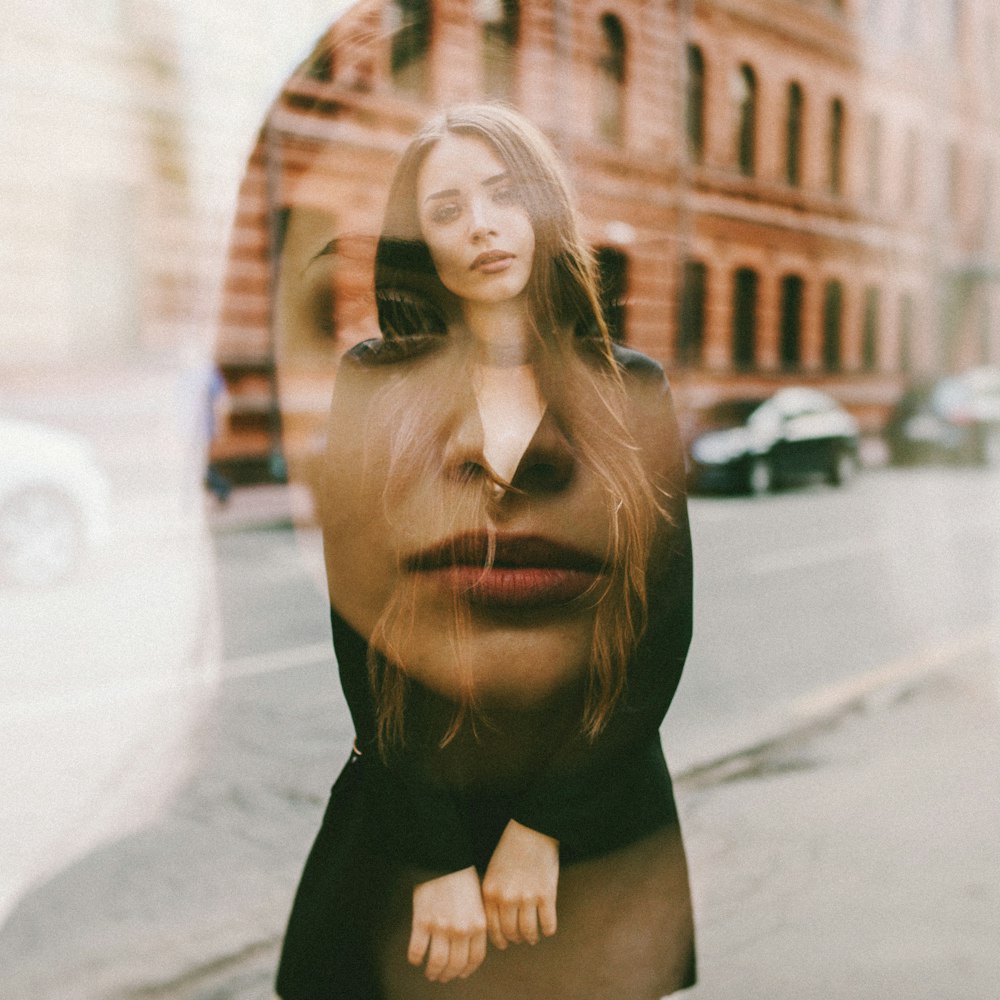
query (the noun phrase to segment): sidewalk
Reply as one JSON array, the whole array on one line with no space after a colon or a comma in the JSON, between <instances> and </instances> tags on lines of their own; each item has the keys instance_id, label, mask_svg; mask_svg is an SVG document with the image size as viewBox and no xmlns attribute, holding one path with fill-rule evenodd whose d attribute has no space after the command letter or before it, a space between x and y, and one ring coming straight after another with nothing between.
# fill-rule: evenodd
<instances>
[{"instance_id":1,"label":"sidewalk","mask_svg":"<svg viewBox=\"0 0 1000 1000\"><path fill-rule=\"evenodd\" d=\"M680 777L678 790L696 902L701 982L688 996L697 1000L995 1000L1000 994L1000 763L1000 662L982 655L952 664L888 702L846 712L842 717L708 769Z\"/></svg>"},{"instance_id":2,"label":"sidewalk","mask_svg":"<svg viewBox=\"0 0 1000 1000\"><path fill-rule=\"evenodd\" d=\"M695 896L701 982L684 996L693 1000L996 1000L1000 981L1000 793L1000 660L981 653L957 660L882 698L875 693L823 721L752 750L678 775L677 788ZM279 941L268 939L149 989L114 993L107 1000L269 1000Z\"/></svg>"}]
</instances>

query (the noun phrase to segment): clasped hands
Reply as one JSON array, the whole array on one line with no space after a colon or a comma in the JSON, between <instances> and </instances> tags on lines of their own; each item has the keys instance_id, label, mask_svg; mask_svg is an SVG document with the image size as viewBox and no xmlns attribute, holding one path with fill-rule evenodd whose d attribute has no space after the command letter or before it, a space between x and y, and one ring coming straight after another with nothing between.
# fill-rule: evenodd
<instances>
[{"instance_id":1,"label":"clasped hands","mask_svg":"<svg viewBox=\"0 0 1000 1000\"><path fill-rule=\"evenodd\" d=\"M426 957L425 975L428 980L442 982L470 976L484 962L488 939L500 951L515 943L537 943L541 935L550 936L556 932L556 897L559 867L559 846L557 840L510 820L493 853L481 884L474 866L418 884L413 893L413 924L408 950L408 962L419 967Z\"/></svg>"}]
</instances>

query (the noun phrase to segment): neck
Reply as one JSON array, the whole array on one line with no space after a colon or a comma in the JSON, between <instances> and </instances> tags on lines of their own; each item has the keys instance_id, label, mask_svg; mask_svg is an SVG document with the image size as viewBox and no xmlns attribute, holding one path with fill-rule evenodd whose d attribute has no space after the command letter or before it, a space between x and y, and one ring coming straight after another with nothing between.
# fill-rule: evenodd
<instances>
[{"instance_id":1,"label":"neck","mask_svg":"<svg viewBox=\"0 0 1000 1000\"><path fill-rule=\"evenodd\" d=\"M522 295L517 298L496 303L464 302L463 307L463 317L467 328L486 354L488 361L504 366L523 364L527 362L532 341L526 301Z\"/></svg>"}]
</instances>

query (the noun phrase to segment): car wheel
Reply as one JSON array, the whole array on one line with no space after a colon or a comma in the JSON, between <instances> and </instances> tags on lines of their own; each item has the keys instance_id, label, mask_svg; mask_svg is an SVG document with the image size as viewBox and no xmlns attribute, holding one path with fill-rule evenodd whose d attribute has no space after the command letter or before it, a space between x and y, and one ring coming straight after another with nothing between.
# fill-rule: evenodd
<instances>
[{"instance_id":1,"label":"car wheel","mask_svg":"<svg viewBox=\"0 0 1000 1000\"><path fill-rule=\"evenodd\" d=\"M84 526L76 503L68 496L55 488L40 486L24 489L10 497L0 509L0 580L19 585L42 585L57 582L70 574L78 563L84 549Z\"/></svg>"},{"instance_id":2,"label":"car wheel","mask_svg":"<svg viewBox=\"0 0 1000 1000\"><path fill-rule=\"evenodd\" d=\"M840 448L833 453L827 475L828 482L835 486L843 486L848 484L855 478L857 471L857 461L855 457L850 451Z\"/></svg>"},{"instance_id":3,"label":"car wheel","mask_svg":"<svg viewBox=\"0 0 1000 1000\"><path fill-rule=\"evenodd\" d=\"M770 492L774 486L774 476L771 464L766 458L756 458L751 463L748 474L748 488L750 493L755 496L761 496Z\"/></svg>"}]
</instances>

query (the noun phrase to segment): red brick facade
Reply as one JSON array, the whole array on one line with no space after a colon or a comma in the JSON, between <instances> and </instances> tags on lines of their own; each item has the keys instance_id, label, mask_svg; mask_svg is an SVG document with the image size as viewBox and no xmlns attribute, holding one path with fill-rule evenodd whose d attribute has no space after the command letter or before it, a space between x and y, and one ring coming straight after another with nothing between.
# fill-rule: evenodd
<instances>
[{"instance_id":1,"label":"red brick facade","mask_svg":"<svg viewBox=\"0 0 1000 1000\"><path fill-rule=\"evenodd\" d=\"M434 107L491 93L508 98L549 132L567 163L579 196L587 236L605 264L611 312L627 342L665 363L682 403L766 391L786 382L807 382L828 388L874 430L909 376L1000 360L996 168L1000 155L1000 115L988 100L1000 81L997 17L989 0L953 5L930 0L588 0L433 0L365 0L335 25L284 95L269 136L270 165L249 181L253 193L238 215L236 265L230 275L218 352L236 401L232 433L217 446L222 458L258 455L277 442L271 375L276 354L281 360L285 427L305 446L323 414L336 353L364 332L355 328L367 278L363 262L340 269L330 339L326 343L273 345L267 315L268 254L253 210L262 208L267 185L280 206L333 206L343 232L377 233L385 184L405 140ZM295 178L322 146L329 170L302 185Z\"/></svg>"}]
</instances>

